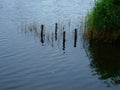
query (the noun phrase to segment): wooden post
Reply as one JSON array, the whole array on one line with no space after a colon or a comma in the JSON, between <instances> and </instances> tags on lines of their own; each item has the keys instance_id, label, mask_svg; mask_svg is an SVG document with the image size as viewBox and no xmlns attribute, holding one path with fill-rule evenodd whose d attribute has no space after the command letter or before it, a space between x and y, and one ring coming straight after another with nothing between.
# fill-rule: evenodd
<instances>
[{"instance_id":1,"label":"wooden post","mask_svg":"<svg viewBox=\"0 0 120 90\"><path fill-rule=\"evenodd\" d=\"M44 43L44 25L41 25L41 43Z\"/></svg>"},{"instance_id":2,"label":"wooden post","mask_svg":"<svg viewBox=\"0 0 120 90\"><path fill-rule=\"evenodd\" d=\"M65 45L66 39L65 41L66 33L67 32L63 31L63 50L65 50Z\"/></svg>"},{"instance_id":3,"label":"wooden post","mask_svg":"<svg viewBox=\"0 0 120 90\"><path fill-rule=\"evenodd\" d=\"M57 40L57 33L58 25L59 24L55 23L55 40Z\"/></svg>"},{"instance_id":4,"label":"wooden post","mask_svg":"<svg viewBox=\"0 0 120 90\"><path fill-rule=\"evenodd\" d=\"M74 47L76 47L77 43L77 29L75 27L74 34Z\"/></svg>"}]
</instances>

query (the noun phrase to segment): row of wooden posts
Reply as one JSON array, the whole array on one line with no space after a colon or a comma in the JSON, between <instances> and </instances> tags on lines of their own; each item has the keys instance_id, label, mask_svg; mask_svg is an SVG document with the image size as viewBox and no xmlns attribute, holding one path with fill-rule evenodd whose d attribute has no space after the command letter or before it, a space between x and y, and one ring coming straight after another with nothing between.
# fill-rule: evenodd
<instances>
[{"instance_id":1,"label":"row of wooden posts","mask_svg":"<svg viewBox=\"0 0 120 90\"><path fill-rule=\"evenodd\" d=\"M45 33L44 29L44 25L42 23L41 27L40 31L41 29L40 33L41 37L41 43L44 43L45 39L45 36L44 31ZM74 32L74 47L76 47L77 43L77 29L75 27ZM66 38L66 31L61 32L63 33L62 36L63 34L62 40L63 38L63 43L62 41L63 46L63 50L65 50L65 46ZM58 25L59 24L55 23L55 42L57 39L57 35L58 29Z\"/></svg>"}]
</instances>

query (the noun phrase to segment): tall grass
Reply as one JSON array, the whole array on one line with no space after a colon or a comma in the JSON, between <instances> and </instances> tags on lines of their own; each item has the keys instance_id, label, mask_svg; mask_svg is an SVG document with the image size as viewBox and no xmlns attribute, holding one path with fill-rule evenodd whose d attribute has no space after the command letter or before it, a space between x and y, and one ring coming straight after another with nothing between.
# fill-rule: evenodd
<instances>
[{"instance_id":1,"label":"tall grass","mask_svg":"<svg viewBox=\"0 0 120 90\"><path fill-rule=\"evenodd\" d=\"M95 6L93 8L87 15L86 23L87 27L86 29L88 30L84 32L84 36L87 36L88 38L88 35L90 40L100 41L108 43L112 43L116 41L120 40L120 0L95 0Z\"/></svg>"}]
</instances>

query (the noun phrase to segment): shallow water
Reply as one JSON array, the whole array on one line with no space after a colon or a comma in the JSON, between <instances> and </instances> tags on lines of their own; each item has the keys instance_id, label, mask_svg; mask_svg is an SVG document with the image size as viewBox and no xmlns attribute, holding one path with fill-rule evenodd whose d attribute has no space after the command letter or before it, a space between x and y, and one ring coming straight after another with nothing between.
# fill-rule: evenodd
<instances>
[{"instance_id":1,"label":"shallow water","mask_svg":"<svg viewBox=\"0 0 120 90\"><path fill-rule=\"evenodd\" d=\"M91 7L94 0L35 0L11 0L13 1L7 0L0 0L0 90L81 90L79 89L86 90L119 90L120 88L120 77L120 52L118 48L110 46L89 45L85 43L82 39L83 22L84 18L83 18ZM43 31L41 29L41 25L45 25ZM55 23L57 23L57 27L55 30Z\"/></svg>"}]
</instances>

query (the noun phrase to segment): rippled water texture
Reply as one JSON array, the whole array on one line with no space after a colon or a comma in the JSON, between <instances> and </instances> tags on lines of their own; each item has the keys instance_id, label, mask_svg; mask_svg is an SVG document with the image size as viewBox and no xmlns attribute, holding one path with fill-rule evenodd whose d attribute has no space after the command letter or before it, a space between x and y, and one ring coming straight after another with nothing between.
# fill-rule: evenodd
<instances>
[{"instance_id":1,"label":"rippled water texture","mask_svg":"<svg viewBox=\"0 0 120 90\"><path fill-rule=\"evenodd\" d=\"M120 90L119 82L120 84L120 53L119 49L115 48L107 47L103 48L102 46L91 45L85 44L82 39L82 34L84 27L82 26L84 22L84 17L88 11L92 6L94 0L0 0L0 90ZM114 59L116 59L116 63L114 63ZM109 54L111 56L109 59Z\"/></svg>"}]
</instances>

